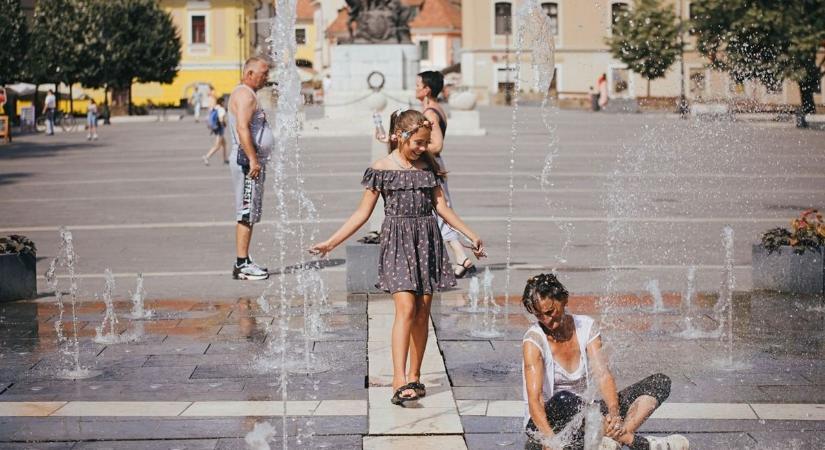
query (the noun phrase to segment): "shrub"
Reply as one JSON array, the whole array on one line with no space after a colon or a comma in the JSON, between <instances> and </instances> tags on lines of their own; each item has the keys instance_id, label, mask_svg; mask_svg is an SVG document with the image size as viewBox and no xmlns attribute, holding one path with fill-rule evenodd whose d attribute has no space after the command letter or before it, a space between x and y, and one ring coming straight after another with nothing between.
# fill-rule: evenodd
<instances>
[{"instance_id":1,"label":"shrub","mask_svg":"<svg viewBox=\"0 0 825 450\"><path fill-rule=\"evenodd\" d=\"M815 209L809 209L802 212L799 218L792 220L790 231L784 228L777 228L767 231L762 238L762 244L771 254L782 246L791 246L796 254L802 254L806 251L810 251L821 252L823 247L825 247L825 221L823 221L823 215Z\"/></svg>"}]
</instances>

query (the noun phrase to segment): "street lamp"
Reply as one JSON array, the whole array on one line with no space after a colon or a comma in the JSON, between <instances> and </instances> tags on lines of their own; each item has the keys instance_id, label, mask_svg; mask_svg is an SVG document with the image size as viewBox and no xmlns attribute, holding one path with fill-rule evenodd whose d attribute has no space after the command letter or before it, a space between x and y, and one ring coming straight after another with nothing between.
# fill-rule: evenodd
<instances>
[{"instance_id":1,"label":"street lamp","mask_svg":"<svg viewBox=\"0 0 825 450\"><path fill-rule=\"evenodd\" d=\"M688 105L686 97L685 80L684 42L683 13L683 8L684 0L679 0L679 34L680 56L680 98L677 107L677 111L682 118L686 118L689 111Z\"/></svg>"}]
</instances>

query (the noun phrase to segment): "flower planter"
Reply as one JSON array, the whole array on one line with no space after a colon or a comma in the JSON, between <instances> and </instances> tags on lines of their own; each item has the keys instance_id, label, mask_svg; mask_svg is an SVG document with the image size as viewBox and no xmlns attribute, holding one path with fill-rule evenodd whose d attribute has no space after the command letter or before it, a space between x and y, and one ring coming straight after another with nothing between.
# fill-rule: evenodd
<instances>
[{"instance_id":1,"label":"flower planter","mask_svg":"<svg viewBox=\"0 0 825 450\"><path fill-rule=\"evenodd\" d=\"M820 247L818 252L807 251L802 254L795 254L791 246L782 246L776 251L770 254L762 244L754 244L752 248L752 272L754 289L762 289L793 293L816 294L825 293L825 264L823 256L825 248Z\"/></svg>"},{"instance_id":2,"label":"flower planter","mask_svg":"<svg viewBox=\"0 0 825 450\"><path fill-rule=\"evenodd\" d=\"M13 253L11 254L0 254L0 302L34 298L37 294L36 275L36 259L34 255L27 253Z\"/></svg>"}]
</instances>

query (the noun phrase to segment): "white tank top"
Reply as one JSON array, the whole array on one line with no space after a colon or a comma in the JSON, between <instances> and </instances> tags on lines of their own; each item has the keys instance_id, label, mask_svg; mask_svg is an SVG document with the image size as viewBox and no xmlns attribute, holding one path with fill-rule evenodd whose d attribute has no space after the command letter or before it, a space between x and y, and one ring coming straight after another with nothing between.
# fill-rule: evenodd
<instances>
[{"instance_id":1,"label":"white tank top","mask_svg":"<svg viewBox=\"0 0 825 450\"><path fill-rule=\"evenodd\" d=\"M589 369L586 349L587 345L598 337L600 333L592 318L582 315L573 315L574 322L580 353L579 366L570 374L559 364L554 359L547 338L540 325L536 323L528 329L523 338L523 342L528 342L534 345L540 350L544 366L544 379L542 385L542 399L544 403L551 398L553 394L562 390L566 390L578 395L583 395L589 384ZM524 409L524 422L522 426L526 426L530 418L526 380L522 369Z\"/></svg>"},{"instance_id":2,"label":"white tank top","mask_svg":"<svg viewBox=\"0 0 825 450\"><path fill-rule=\"evenodd\" d=\"M251 118L250 127L257 155L262 164L268 160L274 141L274 136L266 117L266 113L257 102L257 96L256 99L256 109ZM230 129L232 158L235 159L240 147L240 142L236 133L237 127L237 120L235 114L229 110L227 116L227 121ZM256 97L256 92L245 84L241 84L232 91L242 88L248 89Z\"/></svg>"}]
</instances>

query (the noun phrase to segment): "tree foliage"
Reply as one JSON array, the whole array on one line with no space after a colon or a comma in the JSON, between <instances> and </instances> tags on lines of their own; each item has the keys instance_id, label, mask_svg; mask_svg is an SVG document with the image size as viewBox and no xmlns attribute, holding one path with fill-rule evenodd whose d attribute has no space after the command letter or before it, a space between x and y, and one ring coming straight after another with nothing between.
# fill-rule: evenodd
<instances>
[{"instance_id":1,"label":"tree foliage","mask_svg":"<svg viewBox=\"0 0 825 450\"><path fill-rule=\"evenodd\" d=\"M816 87L825 72L825 58L817 59L817 52L825 51L825 0L695 0L692 4L694 18L692 26L697 36L697 45L700 52L709 58L714 68L727 71L736 81L757 80L771 88L778 88L785 79L798 83L802 94L802 113L809 113L815 110L813 94Z\"/></svg>"},{"instance_id":2,"label":"tree foliage","mask_svg":"<svg viewBox=\"0 0 825 450\"><path fill-rule=\"evenodd\" d=\"M670 9L662 6L659 0L642 0L637 2L635 8L619 16L613 25L612 36L607 41L613 56L627 65L632 70L648 80L647 96L650 96L650 82L655 79L663 77L681 53L681 45L679 37L680 28L675 15Z\"/></svg>"},{"instance_id":3,"label":"tree foliage","mask_svg":"<svg viewBox=\"0 0 825 450\"><path fill-rule=\"evenodd\" d=\"M96 60L96 64L88 67L83 74L83 83L92 87L107 86L118 89L127 89L135 82L154 82L169 83L176 77L181 57L181 40L170 15L161 9L155 0L125 0L117 1L97 0L91 3L92 14L90 18L86 44L87 52Z\"/></svg>"},{"instance_id":4,"label":"tree foliage","mask_svg":"<svg viewBox=\"0 0 825 450\"><path fill-rule=\"evenodd\" d=\"M0 0L0 11L4 11L0 16L0 52L0 86L22 79L22 75L29 36L25 17L21 10L19 0Z\"/></svg>"},{"instance_id":5,"label":"tree foliage","mask_svg":"<svg viewBox=\"0 0 825 450\"><path fill-rule=\"evenodd\" d=\"M73 0L39 0L35 9L31 37L31 44L28 50L26 67L29 80L35 83L63 83L70 84L77 81L81 68L91 62L83 59L85 54L83 45L86 21L87 2Z\"/></svg>"}]
</instances>

